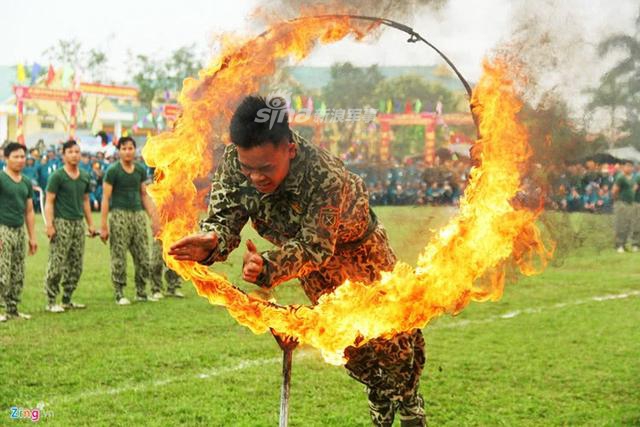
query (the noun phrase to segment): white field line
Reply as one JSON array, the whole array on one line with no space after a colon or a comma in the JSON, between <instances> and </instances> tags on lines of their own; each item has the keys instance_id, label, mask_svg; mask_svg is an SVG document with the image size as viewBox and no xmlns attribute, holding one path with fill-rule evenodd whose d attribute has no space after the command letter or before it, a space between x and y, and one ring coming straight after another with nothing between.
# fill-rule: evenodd
<instances>
[{"instance_id":1,"label":"white field line","mask_svg":"<svg viewBox=\"0 0 640 427\"><path fill-rule=\"evenodd\" d=\"M283 357L275 357L262 359L242 360L238 363L232 366L225 366L218 368L212 368L206 371L196 374L169 377L153 381L144 382L112 388L100 388L75 394L56 397L51 398L51 402L60 403L86 399L86 398L115 395L127 392L138 392L146 390L158 388L170 384L187 380L196 379L208 379L218 377L227 374L252 368L281 363ZM294 353L294 359L297 360L303 359L309 356L309 352L303 349Z\"/></svg>"},{"instance_id":2,"label":"white field line","mask_svg":"<svg viewBox=\"0 0 640 427\"><path fill-rule=\"evenodd\" d=\"M526 314L535 314L547 311L596 302L602 302L640 296L640 291L633 290L622 293L601 295L573 301L561 303L557 303L552 305L521 309L512 311L499 315L491 316L483 319L473 320L455 320L449 323L432 325L431 328L442 328L447 329L465 327L469 325L482 324L489 323L501 320L511 319Z\"/></svg>"},{"instance_id":3,"label":"white field line","mask_svg":"<svg viewBox=\"0 0 640 427\"><path fill-rule=\"evenodd\" d=\"M281 363L281 357L262 359L242 360L236 365L210 369L199 374L185 375L145 382L113 388L100 388L75 394L52 398L51 401L58 403L80 400L93 397L116 395L127 392L138 392L158 388L173 383L193 379L209 379L255 367ZM629 291L625 293L601 295L573 301L545 306L517 310L479 320L457 320L450 323L433 325L429 328L458 328L470 325L490 323L501 320L512 319L524 314L536 314L546 311L581 305L594 302L603 302L640 296L640 291ZM308 357L311 353L303 349L293 353L296 360Z\"/></svg>"}]
</instances>

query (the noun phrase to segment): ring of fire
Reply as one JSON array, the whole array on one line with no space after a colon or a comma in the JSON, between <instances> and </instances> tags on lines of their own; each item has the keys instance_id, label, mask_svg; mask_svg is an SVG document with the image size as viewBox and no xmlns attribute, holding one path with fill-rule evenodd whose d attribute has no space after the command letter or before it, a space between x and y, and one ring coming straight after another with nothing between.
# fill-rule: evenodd
<instances>
[{"instance_id":1,"label":"ring of fire","mask_svg":"<svg viewBox=\"0 0 640 427\"><path fill-rule=\"evenodd\" d=\"M258 92L262 81L274 73L278 60L291 56L299 60L307 56L317 42L326 43L336 42L350 35L361 41L379 26L370 22L365 25L347 16L303 18L276 24L262 35L239 44L230 39L223 40L224 51L206 68L200 71L197 79L186 79L179 99L183 112L172 130L153 137L144 147L143 154L146 162L156 169L156 182L148 189L157 206L162 227L159 237L163 243L163 255L169 267L194 284L199 295L207 298L212 304L223 305L236 320L256 333L266 332L269 328L319 349L329 363L344 364L343 352L346 347L378 337L425 326L433 318L445 313L456 314L471 301L498 300L503 293L505 267L514 263L525 274L535 273L534 262L538 260L544 265L552 254L543 243L535 222L542 210L519 207L512 201L521 188L521 181L531 154L526 129L516 118L522 104L516 93L518 71L513 62L499 57L485 62L483 74L473 93L481 136L472 149L475 164L457 215L431 239L422 252L415 268L399 261L391 272L382 272L380 280L370 284L347 281L313 307L302 305L280 306L243 292L223 277L201 265L191 262L179 262L167 255L170 244L192 232L201 212L198 205L205 195L198 192L193 182L206 176L212 164L212 144L228 139L228 123L235 107L244 95Z\"/></svg>"}]
</instances>

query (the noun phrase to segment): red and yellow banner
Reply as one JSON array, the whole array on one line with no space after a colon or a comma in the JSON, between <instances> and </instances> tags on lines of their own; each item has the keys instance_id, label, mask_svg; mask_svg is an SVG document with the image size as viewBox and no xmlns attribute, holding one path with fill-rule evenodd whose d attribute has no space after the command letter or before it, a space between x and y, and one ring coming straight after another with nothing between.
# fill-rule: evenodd
<instances>
[{"instance_id":1,"label":"red and yellow banner","mask_svg":"<svg viewBox=\"0 0 640 427\"><path fill-rule=\"evenodd\" d=\"M18 100L31 99L47 100L63 102L69 102L74 103L79 101L81 94L79 91L73 91L38 87L14 86L14 92Z\"/></svg>"},{"instance_id":2,"label":"red and yellow banner","mask_svg":"<svg viewBox=\"0 0 640 427\"><path fill-rule=\"evenodd\" d=\"M163 115L167 120L174 121L178 118L179 115L182 110L179 104L164 104L162 107L162 113Z\"/></svg>"},{"instance_id":3,"label":"red and yellow banner","mask_svg":"<svg viewBox=\"0 0 640 427\"><path fill-rule=\"evenodd\" d=\"M115 98L136 99L138 96L138 89L134 87L126 86L105 85L93 83L80 83L79 88L82 93L88 93L102 95Z\"/></svg>"}]
</instances>

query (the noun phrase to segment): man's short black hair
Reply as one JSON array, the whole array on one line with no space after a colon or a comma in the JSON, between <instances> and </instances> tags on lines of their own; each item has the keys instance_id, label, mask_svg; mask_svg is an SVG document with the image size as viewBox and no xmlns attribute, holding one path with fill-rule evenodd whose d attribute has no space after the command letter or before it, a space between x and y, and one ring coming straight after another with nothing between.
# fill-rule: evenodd
<instances>
[{"instance_id":1,"label":"man's short black hair","mask_svg":"<svg viewBox=\"0 0 640 427\"><path fill-rule=\"evenodd\" d=\"M63 156L67 149L69 149L74 146L77 146L78 144L75 140L71 139L68 140L62 144L62 155L63 153Z\"/></svg>"},{"instance_id":2,"label":"man's short black hair","mask_svg":"<svg viewBox=\"0 0 640 427\"><path fill-rule=\"evenodd\" d=\"M117 149L120 150L125 143L129 142L133 144L134 148L137 148L136 142L132 137L128 136L124 136L124 137L119 138L117 145Z\"/></svg>"},{"instance_id":3,"label":"man's short black hair","mask_svg":"<svg viewBox=\"0 0 640 427\"><path fill-rule=\"evenodd\" d=\"M10 142L5 146L3 151L5 158L8 158L12 152L19 150L23 150L26 155L26 147L23 145L19 143L15 142Z\"/></svg>"},{"instance_id":4,"label":"man's short black hair","mask_svg":"<svg viewBox=\"0 0 640 427\"><path fill-rule=\"evenodd\" d=\"M278 98L276 103L272 102L267 102L262 96L247 96L240 104L234 113L231 120L230 127L230 137L233 144L246 149L261 145L265 143L272 143L276 145L286 139L291 140L291 132L288 122L288 113L284 110L285 106L284 99ZM276 104L284 108L271 108Z\"/></svg>"}]
</instances>

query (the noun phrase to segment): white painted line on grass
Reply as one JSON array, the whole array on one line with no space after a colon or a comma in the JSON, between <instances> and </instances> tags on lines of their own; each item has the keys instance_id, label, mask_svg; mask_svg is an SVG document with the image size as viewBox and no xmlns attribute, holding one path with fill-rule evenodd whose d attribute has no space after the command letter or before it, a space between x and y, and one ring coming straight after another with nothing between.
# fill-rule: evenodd
<instances>
[{"instance_id":1,"label":"white painted line on grass","mask_svg":"<svg viewBox=\"0 0 640 427\"><path fill-rule=\"evenodd\" d=\"M154 388L158 388L173 383L193 379L208 379L256 367L281 363L282 357L263 359L243 360L235 365L216 368L194 375L185 375L113 388L103 388L60 397L52 397L51 402L57 403L81 400L87 398L121 394L127 392L138 392ZM640 296L640 291L629 291L618 294L609 294L563 303L559 303L549 306L544 306L511 311L503 314L477 320L458 320L450 323L433 325L429 328L458 328L478 324L490 323L500 320L512 319L523 314L534 314L550 310L580 305L593 302L600 302L623 299ZM293 353L296 360L308 357L311 353L303 349Z\"/></svg>"},{"instance_id":2,"label":"white painted line on grass","mask_svg":"<svg viewBox=\"0 0 640 427\"><path fill-rule=\"evenodd\" d=\"M212 368L199 374L171 377L159 380L139 383L113 388L108 388L96 389L71 395L51 398L51 402L59 403L86 399L87 398L113 395L117 395L128 392L138 392L161 387L166 385L191 379L208 379L243 370L257 367L280 363L283 357L277 357L275 358L246 360L242 360L238 363L232 366L223 366L219 368ZM299 360L309 356L309 352L303 349L294 353L294 359Z\"/></svg>"},{"instance_id":3,"label":"white painted line on grass","mask_svg":"<svg viewBox=\"0 0 640 427\"><path fill-rule=\"evenodd\" d=\"M516 310L504 313L505 314L491 316L483 319L473 320L454 320L448 323L442 324L437 324L430 327L432 328L442 328L447 329L464 327L470 325L490 323L501 320L511 319L524 314L536 314L546 311L581 305L594 302L602 302L640 296L640 291L627 291L627 292L616 294L609 294L582 299L569 302L553 304L549 306L545 306Z\"/></svg>"}]
</instances>

